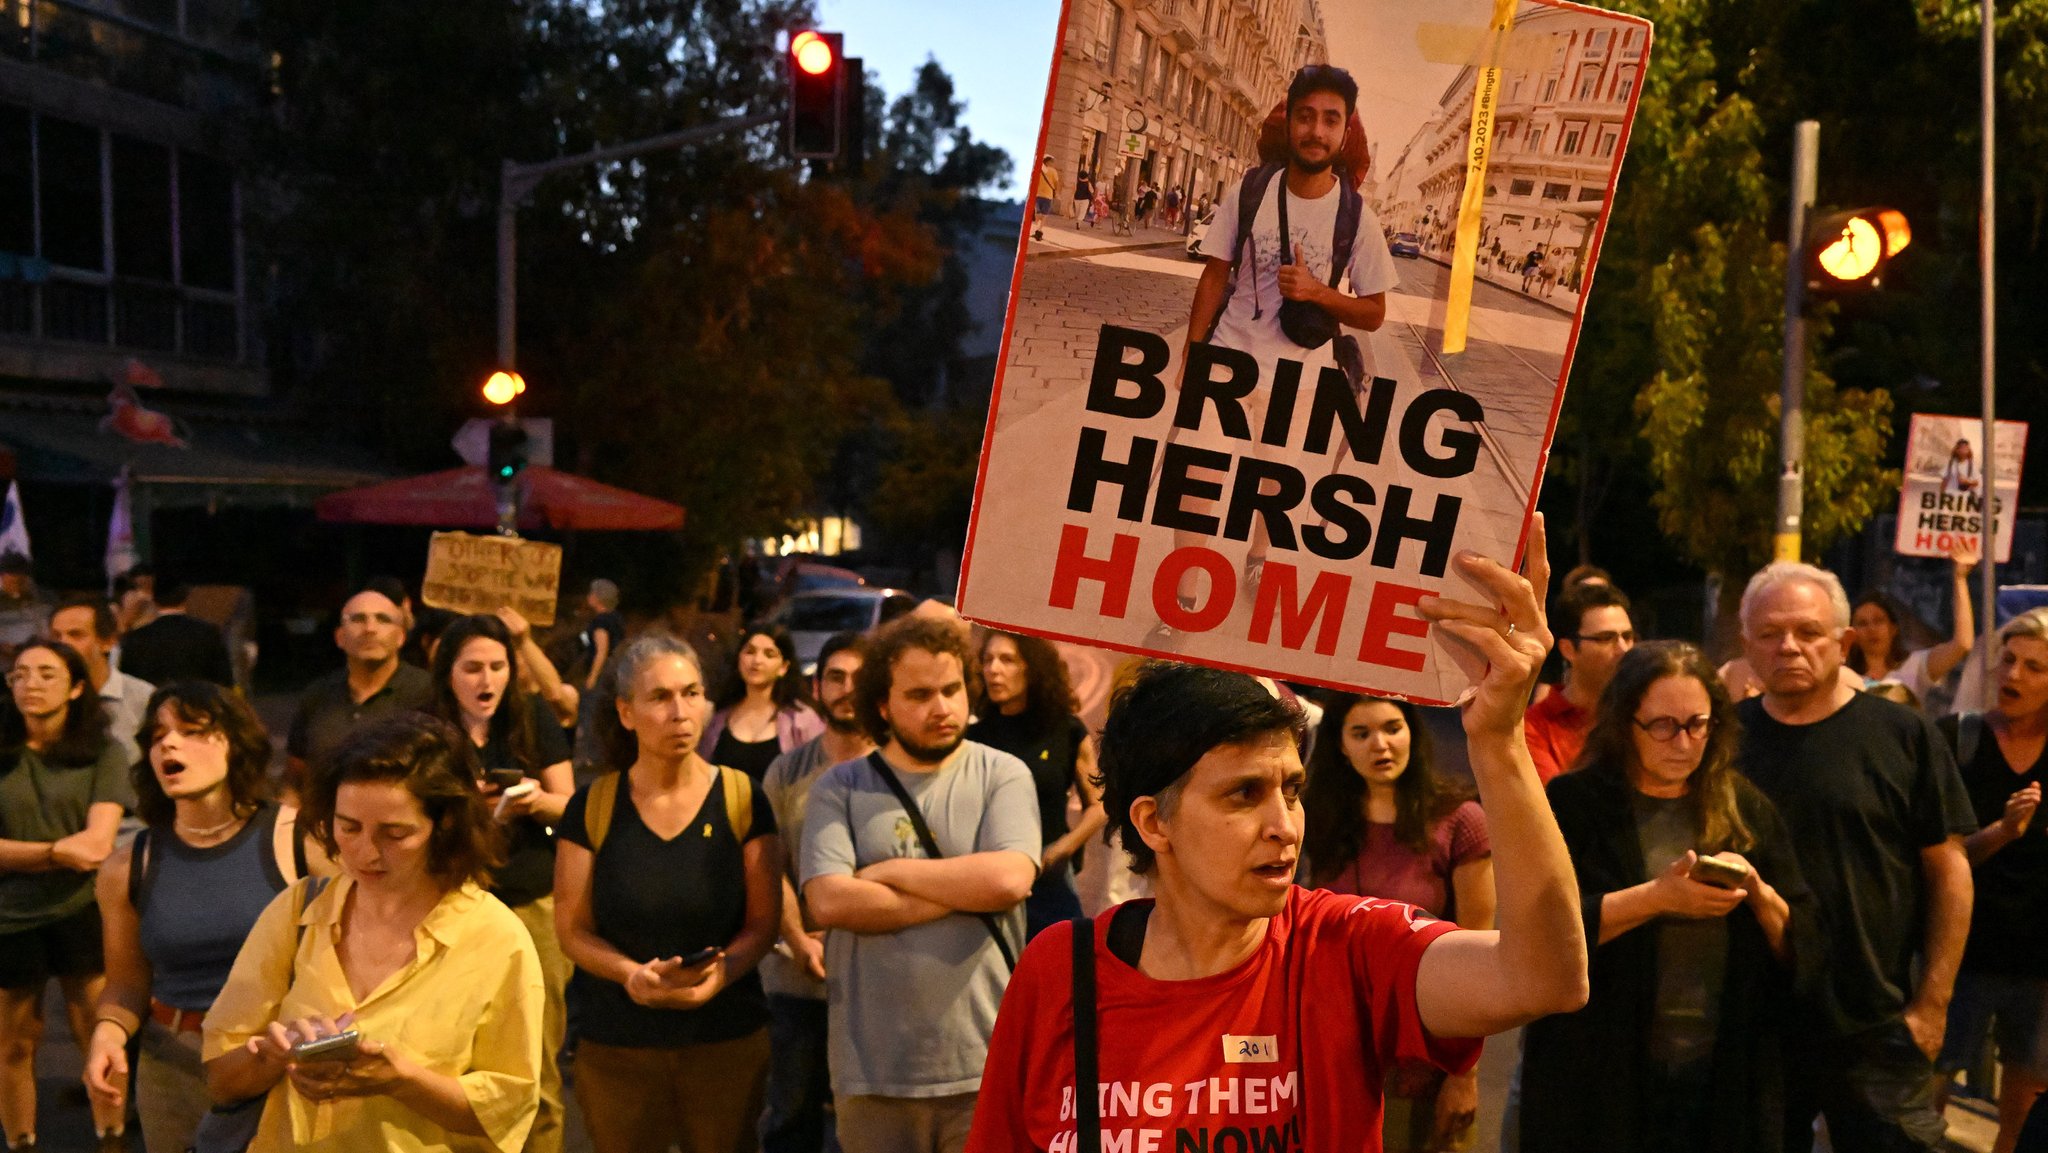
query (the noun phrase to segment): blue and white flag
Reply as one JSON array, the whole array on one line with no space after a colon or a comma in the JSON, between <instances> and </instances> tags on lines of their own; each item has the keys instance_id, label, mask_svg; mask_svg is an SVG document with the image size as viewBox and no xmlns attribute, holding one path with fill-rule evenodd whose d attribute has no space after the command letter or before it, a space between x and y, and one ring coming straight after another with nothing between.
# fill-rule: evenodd
<instances>
[{"instance_id":1,"label":"blue and white flag","mask_svg":"<svg viewBox=\"0 0 2048 1153\"><path fill-rule=\"evenodd\" d=\"M25 523L17 483L9 482L4 505L0 505L0 556L13 552L32 559L30 539Z\"/></svg>"}]
</instances>

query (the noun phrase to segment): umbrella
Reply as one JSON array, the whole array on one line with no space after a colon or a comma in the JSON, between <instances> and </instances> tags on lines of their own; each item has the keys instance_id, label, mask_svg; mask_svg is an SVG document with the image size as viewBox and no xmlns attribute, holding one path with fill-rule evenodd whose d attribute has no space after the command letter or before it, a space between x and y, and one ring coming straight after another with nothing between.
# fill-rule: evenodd
<instances>
[{"instance_id":1,"label":"umbrella","mask_svg":"<svg viewBox=\"0 0 2048 1153\"><path fill-rule=\"evenodd\" d=\"M316 514L323 520L339 522L416 525L444 528L494 528L498 522L495 490L482 467L468 466L329 494L316 503ZM544 466L530 466L516 480L522 494L520 529L615 531L680 530L686 514L681 506Z\"/></svg>"}]
</instances>

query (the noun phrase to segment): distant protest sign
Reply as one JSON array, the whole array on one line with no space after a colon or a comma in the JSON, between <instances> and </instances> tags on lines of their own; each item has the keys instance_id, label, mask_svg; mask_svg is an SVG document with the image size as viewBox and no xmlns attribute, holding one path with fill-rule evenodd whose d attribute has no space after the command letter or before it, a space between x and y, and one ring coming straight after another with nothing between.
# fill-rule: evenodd
<instances>
[{"instance_id":1,"label":"distant protest sign","mask_svg":"<svg viewBox=\"0 0 2048 1153\"><path fill-rule=\"evenodd\" d=\"M515 609L534 626L545 627L554 624L562 551L559 545L504 536L482 536L458 532L436 532L431 539L425 576L422 585L422 601L430 606L466 614L491 613L506 605Z\"/></svg>"},{"instance_id":2,"label":"distant protest sign","mask_svg":"<svg viewBox=\"0 0 2048 1153\"><path fill-rule=\"evenodd\" d=\"M1987 476L1982 450L1983 422L1978 418L1914 414L1910 426L1895 544L1898 554L1920 557L1946 557L1954 547L1967 546L1982 554L1983 502ZM2010 561L2028 425L2023 422L1997 421L1995 425L1996 475L1991 484L1997 515L1997 563Z\"/></svg>"},{"instance_id":3,"label":"distant protest sign","mask_svg":"<svg viewBox=\"0 0 2048 1153\"><path fill-rule=\"evenodd\" d=\"M1351 0L1341 5L1286 1L1230 11L1212 32L1195 4L1157 4L1100 21L1069 4L1039 149L1067 183L1094 195L1033 216L1015 278L960 579L961 612L994 627L1435 703L1457 699L1467 680L1414 607L1427 595L1473 596L1447 566L1461 548L1514 563L1525 541L1650 48L1647 21L1548 0ZM1357 82L1351 118L1326 85L1289 107L1285 97L1301 66L1330 65ZM1236 51L1251 31L1282 53Z\"/></svg>"}]
</instances>

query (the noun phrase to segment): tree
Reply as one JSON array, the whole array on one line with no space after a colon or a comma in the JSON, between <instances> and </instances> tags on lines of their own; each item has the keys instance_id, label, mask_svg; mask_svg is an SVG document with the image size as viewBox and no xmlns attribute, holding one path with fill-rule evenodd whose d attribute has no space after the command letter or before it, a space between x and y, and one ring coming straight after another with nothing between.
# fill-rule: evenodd
<instances>
[{"instance_id":1,"label":"tree","mask_svg":"<svg viewBox=\"0 0 2048 1153\"><path fill-rule=\"evenodd\" d=\"M1656 37L1631 138L1627 169L1615 202L1568 410L1598 429L1580 435L1615 445L1616 422L1637 418L1659 525L1676 552L1737 590L1742 576L1769 558L1776 484L1785 247L1769 235L1778 195L1761 156L1762 122L1748 97L1723 90L1704 23L1716 6L1704 0L1652 0L1626 5L1657 20ZM1882 468L1890 433L1890 395L1881 389L1836 389L1822 355L1806 382L1805 548L1812 555L1860 525L1896 487L1897 475ZM1828 331L1824 315L1814 325L1818 347Z\"/></svg>"}]
</instances>

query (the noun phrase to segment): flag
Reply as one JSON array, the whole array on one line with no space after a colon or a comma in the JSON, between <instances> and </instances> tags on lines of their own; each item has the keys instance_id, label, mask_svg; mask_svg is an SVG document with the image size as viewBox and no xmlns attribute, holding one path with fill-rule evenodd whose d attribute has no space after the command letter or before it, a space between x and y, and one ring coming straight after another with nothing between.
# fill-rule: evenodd
<instances>
[{"instance_id":1,"label":"flag","mask_svg":"<svg viewBox=\"0 0 2048 1153\"><path fill-rule=\"evenodd\" d=\"M0 555L14 552L32 560L32 554L30 540L23 516L17 483L9 482L4 505L0 505Z\"/></svg>"},{"instance_id":2,"label":"flag","mask_svg":"<svg viewBox=\"0 0 2048 1153\"><path fill-rule=\"evenodd\" d=\"M116 494L109 529L104 561L110 596L114 580L138 564L139 558L135 550L131 517L130 482L128 471L125 467L112 483Z\"/></svg>"}]
</instances>

